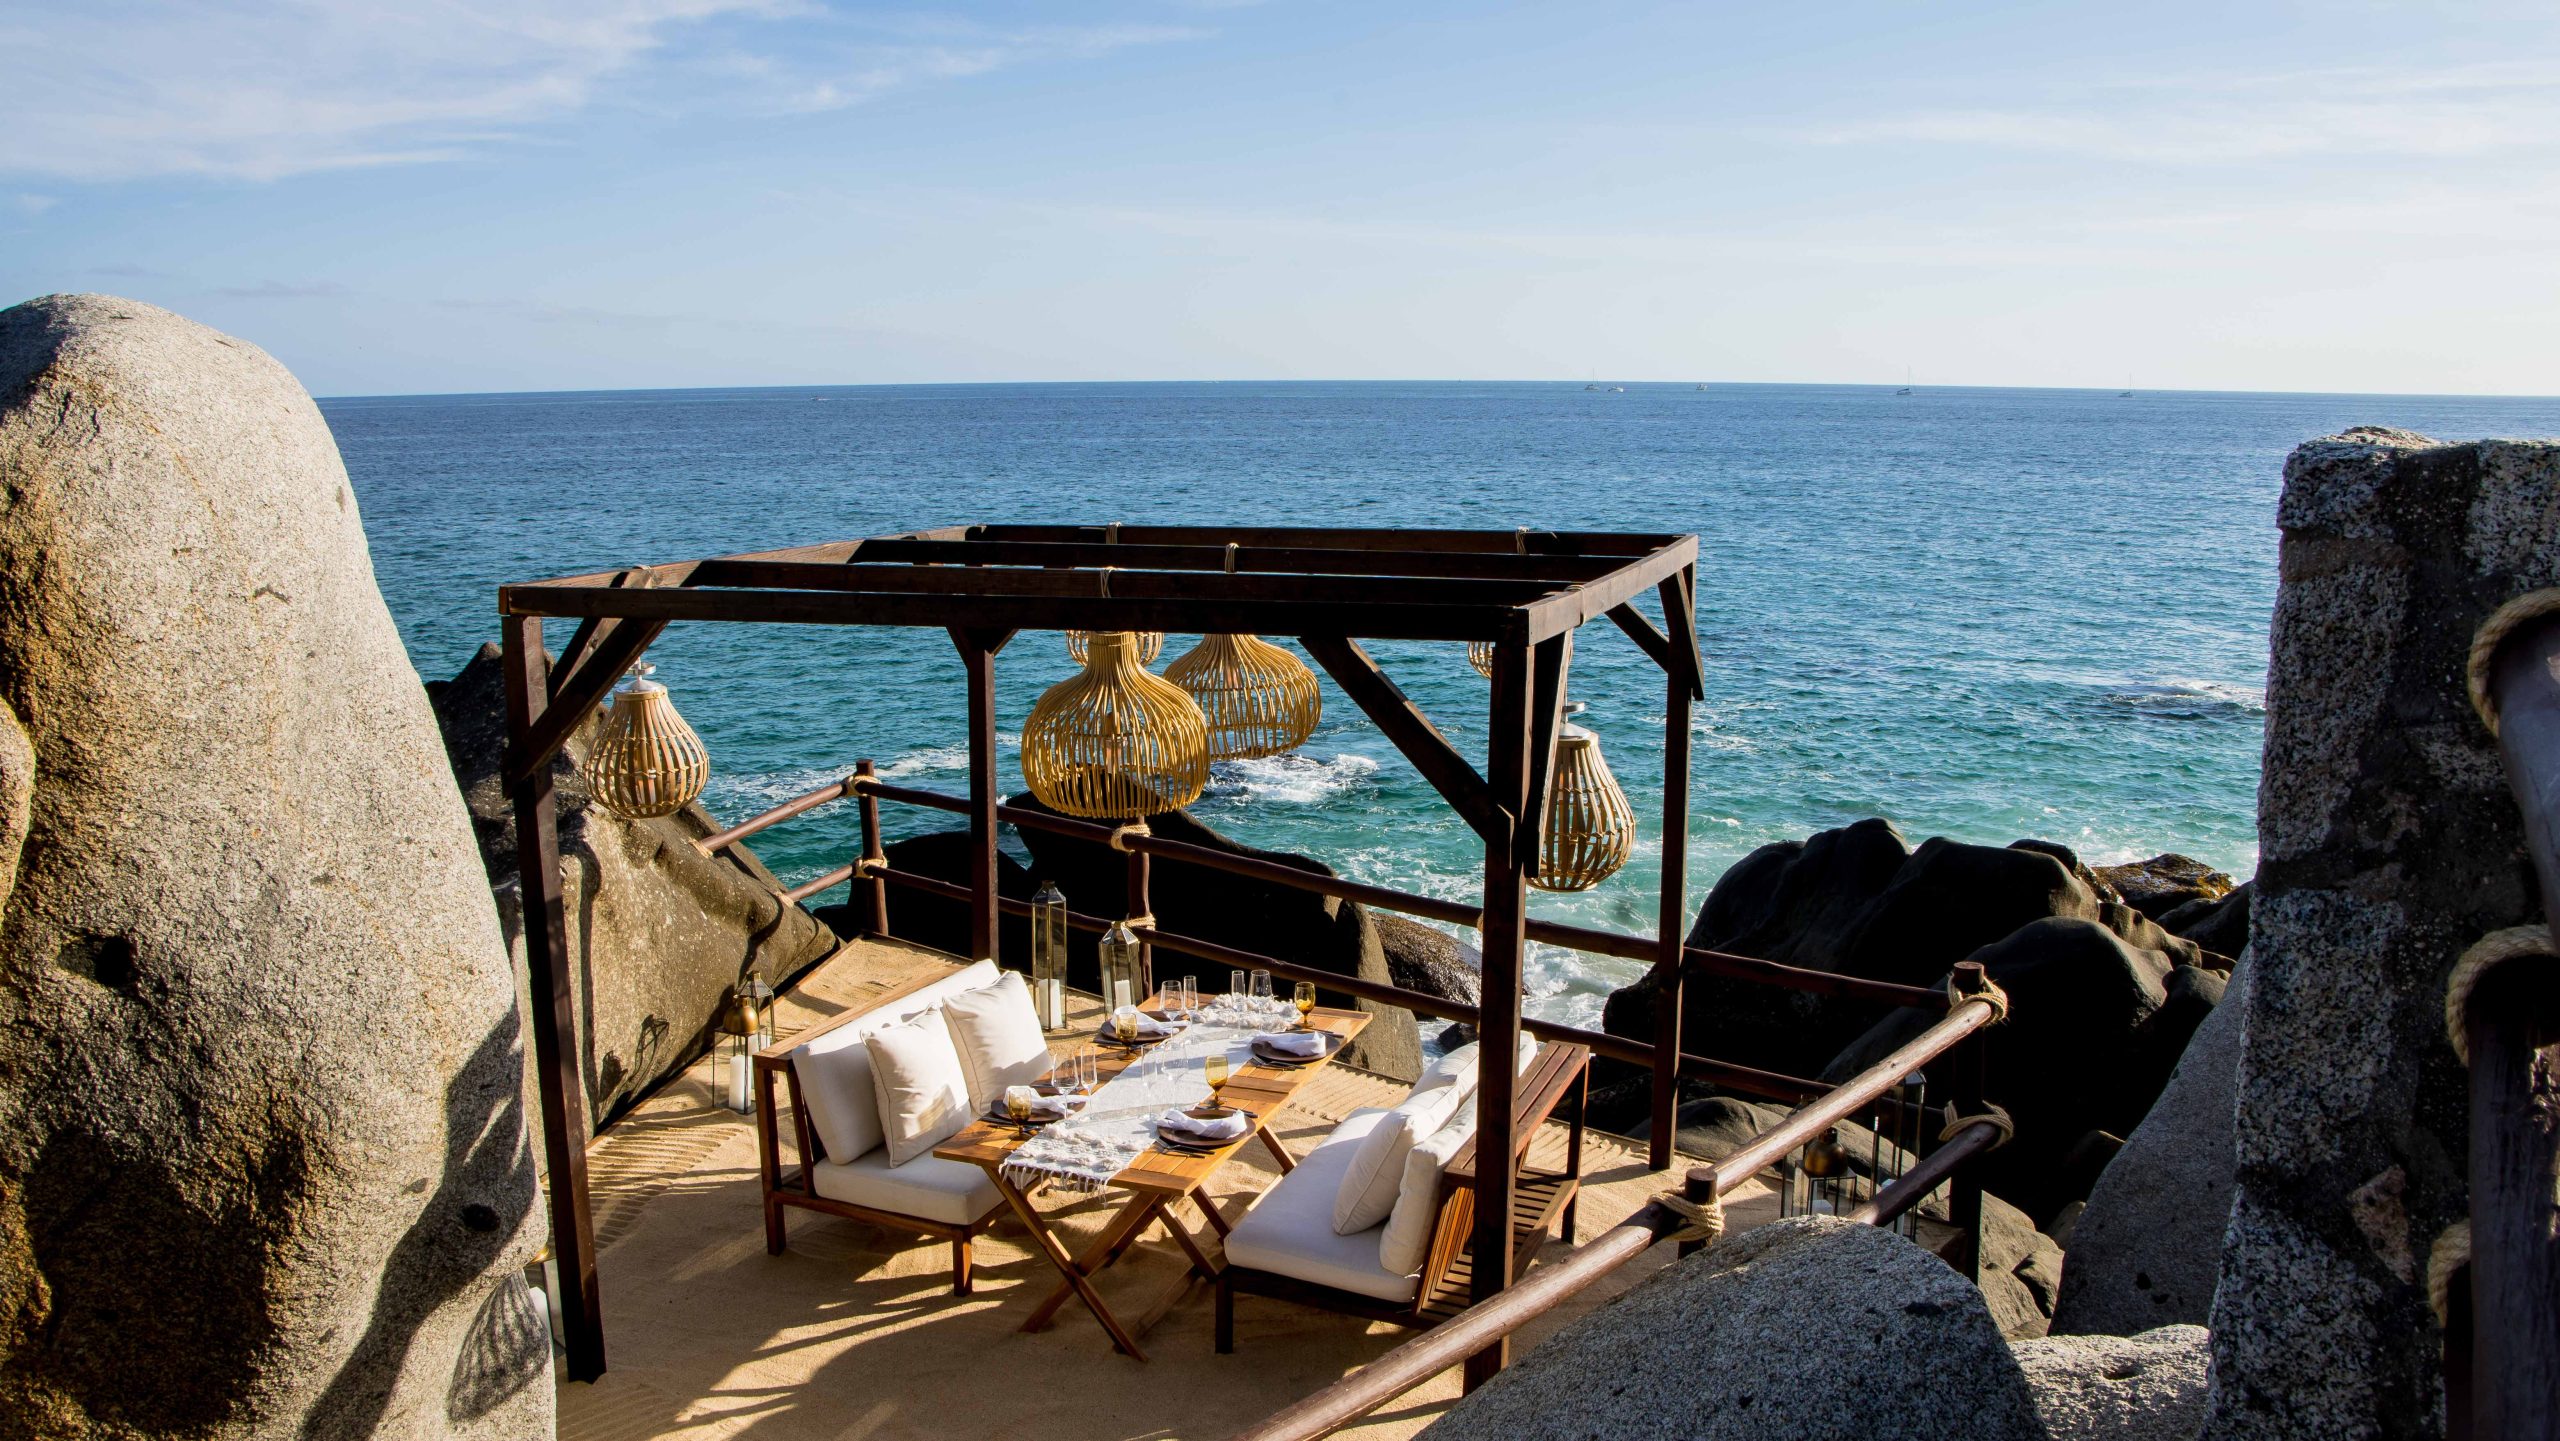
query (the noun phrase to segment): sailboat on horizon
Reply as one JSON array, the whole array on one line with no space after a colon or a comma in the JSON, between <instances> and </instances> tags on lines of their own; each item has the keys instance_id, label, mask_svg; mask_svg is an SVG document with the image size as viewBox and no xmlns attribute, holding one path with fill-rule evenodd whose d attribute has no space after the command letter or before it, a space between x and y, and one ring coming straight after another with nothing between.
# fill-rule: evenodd
<instances>
[{"instance_id":1,"label":"sailboat on horizon","mask_svg":"<svg viewBox=\"0 0 2560 1441\"><path fill-rule=\"evenodd\" d=\"M1909 396L1914 394L1914 388L1911 382L1912 372L1910 367L1906 367L1906 383L1894 393L1898 396Z\"/></svg>"}]
</instances>

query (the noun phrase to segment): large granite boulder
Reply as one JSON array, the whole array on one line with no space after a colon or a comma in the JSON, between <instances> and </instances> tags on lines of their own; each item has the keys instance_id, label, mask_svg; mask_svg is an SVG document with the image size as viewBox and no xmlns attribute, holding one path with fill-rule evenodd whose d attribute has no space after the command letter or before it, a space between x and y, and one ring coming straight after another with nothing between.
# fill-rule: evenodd
<instances>
[{"instance_id":1,"label":"large granite boulder","mask_svg":"<svg viewBox=\"0 0 2560 1441\"><path fill-rule=\"evenodd\" d=\"M1401 915L1373 910L1369 915L1379 934L1391 980L1398 986L1474 1006L1481 1000L1480 962L1473 949L1448 932Z\"/></svg>"},{"instance_id":2,"label":"large granite boulder","mask_svg":"<svg viewBox=\"0 0 2560 1441\"><path fill-rule=\"evenodd\" d=\"M2098 885L2066 847L2026 840L2007 847L1974 846L1936 837L1911 850L1888 821L1873 819L1797 841L1764 845L1718 879L1687 939L1690 946L1748 955L1803 968L1911 985L1937 985L1953 964L2042 921L2071 920L2102 928L2134 948L2161 953L2176 963L2201 964L2204 955ZM1683 1046L1699 1054L1785 1074L1806 1075L1849 1045L1887 1014L1882 1006L1701 973L1693 968L1683 977ZM1650 975L1612 994L1603 1013L1609 1033L1650 1041L1659 986Z\"/></svg>"},{"instance_id":3,"label":"large granite boulder","mask_svg":"<svg viewBox=\"0 0 2560 1441\"><path fill-rule=\"evenodd\" d=\"M292 375L258 349L147 305L100 296L50 296L0 313L0 1038L0 1435L52 1437L550 1437L550 1347L521 1275L544 1236L519 1081L521 1040L505 945L427 706L375 584L355 502L326 424Z\"/></svg>"},{"instance_id":4,"label":"large granite boulder","mask_svg":"<svg viewBox=\"0 0 2560 1441\"><path fill-rule=\"evenodd\" d=\"M1181 861L1158 858L1151 863L1149 899L1161 928L1231 948L1269 955L1339 974L1383 984L1391 979L1378 930L1365 906ZM1104 917L1121 917L1127 910L1127 856L1106 846L1031 827L1017 827L1039 880L1056 882L1072 909ZM1321 1004L1368 1010L1373 1020L1343 1055L1349 1063L1402 1079L1420 1074L1421 1036L1413 1013L1318 987ZM1147 817L1151 832L1162 838L1262 860L1328 877L1333 870L1313 858L1243 846L1178 809ZM1225 973L1179 952L1157 951L1158 980L1186 973L1198 976L1204 991L1225 988ZM1070 985L1093 989L1099 973L1093 933L1070 931ZM1030 811L1049 809L1028 793L1013 797L1007 804Z\"/></svg>"},{"instance_id":5,"label":"large granite boulder","mask_svg":"<svg viewBox=\"0 0 2560 1441\"><path fill-rule=\"evenodd\" d=\"M723 997L750 975L778 987L833 952L838 940L812 913L781 898L780 884L743 843L706 856L693 843L723 828L698 802L666 817L627 820L593 803L583 767L601 721L601 708L580 725L553 763L569 954L576 965L577 1024L590 1129L600 1129L669 1075L682 1071L711 1044ZM506 729L502 654L495 643L485 645L453 679L428 686L455 778L468 805L506 936L526 985L515 820L500 768Z\"/></svg>"},{"instance_id":6,"label":"large granite boulder","mask_svg":"<svg viewBox=\"0 0 2560 1441\"><path fill-rule=\"evenodd\" d=\"M2035 921L1973 955L2008 994L2012 1010L2007 1020L1985 1033L1986 1093L2012 1113L2017 1138L1982 1163L1985 1185L2037 1217L2049 1219L2077 1195L2066 1159L2094 1131L2122 1137L2135 1129L2160 1093L2204 1010L2197 1002L2217 988L2201 973L2180 985L2189 1003L2170 1008L2170 983L2180 968L2169 954L2135 945L2095 921L2060 918ZM1940 1013L1914 1009L1894 1012L1832 1060L1820 1077L1835 1084L1864 1070L1933 1023ZM1932 1104L1948 1101L1943 1067L1929 1077Z\"/></svg>"},{"instance_id":7,"label":"large granite boulder","mask_svg":"<svg viewBox=\"0 0 2560 1441\"><path fill-rule=\"evenodd\" d=\"M1663 1269L1607 1306L1552 1336L1449 1410L1423 1433L1437 1441L1565 1441L1767 1441L1867 1441L1881 1435L1925 1435L1945 1441L2025 1441L2043 1435L2029 1391L1979 1292L1938 1259L1888 1231L1818 1216L1772 1222Z\"/></svg>"},{"instance_id":8,"label":"large granite boulder","mask_svg":"<svg viewBox=\"0 0 2560 1441\"><path fill-rule=\"evenodd\" d=\"M2234 1101L2246 1003L2245 961L2237 990L2198 1028L2159 1099L2103 1172L2072 1228L2054 1331L2129 1336L2169 1324L2203 1324L2209 1317L2234 1183Z\"/></svg>"},{"instance_id":9,"label":"large granite boulder","mask_svg":"<svg viewBox=\"0 0 2560 1441\"><path fill-rule=\"evenodd\" d=\"M2560 442L2438 443L2402 431L2360 430L2299 446L2286 463L2259 815L2261 862L2251 909L2249 994L2238 1073L2235 1197L2212 1309L2215 1386L2208 1437L2434 1435L2441 1426L2441 1365L2423 1280L2430 1244L2466 1210L2467 1080L2444 1035L2445 978L2463 949L2486 932L2538 919L2520 822L2491 738L2467 704L2462 678L2475 627L2506 599L2560 582Z\"/></svg>"},{"instance_id":10,"label":"large granite boulder","mask_svg":"<svg viewBox=\"0 0 2560 1441\"><path fill-rule=\"evenodd\" d=\"M2209 1379L2209 1334L2197 1325L2170 1325L2129 1337L2056 1336L2019 1342L2012 1349L2048 1441L2192 1441L2204 1421Z\"/></svg>"}]
</instances>

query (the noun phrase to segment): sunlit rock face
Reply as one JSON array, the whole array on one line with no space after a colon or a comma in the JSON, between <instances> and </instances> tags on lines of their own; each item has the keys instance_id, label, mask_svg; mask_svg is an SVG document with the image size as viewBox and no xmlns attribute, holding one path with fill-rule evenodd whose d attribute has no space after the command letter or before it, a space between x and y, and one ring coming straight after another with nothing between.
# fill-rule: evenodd
<instances>
[{"instance_id":1,"label":"sunlit rock face","mask_svg":"<svg viewBox=\"0 0 2560 1441\"><path fill-rule=\"evenodd\" d=\"M520 1272L542 1242L520 1087L520 1036L506 948L433 720L375 584L355 502L326 424L293 376L256 348L150 306L99 296L55 296L0 312L0 1126L0 1434L58 1436L536 1438L553 1430L548 1343Z\"/></svg>"}]
</instances>

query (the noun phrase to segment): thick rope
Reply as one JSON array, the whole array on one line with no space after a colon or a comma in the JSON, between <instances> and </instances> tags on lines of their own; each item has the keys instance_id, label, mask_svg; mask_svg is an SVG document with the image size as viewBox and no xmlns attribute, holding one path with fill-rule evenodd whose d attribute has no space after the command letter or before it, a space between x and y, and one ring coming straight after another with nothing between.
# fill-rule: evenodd
<instances>
[{"instance_id":1,"label":"thick rope","mask_svg":"<svg viewBox=\"0 0 2560 1441\"><path fill-rule=\"evenodd\" d=\"M1236 572L1239 543L1230 542L1226 544L1224 552L1224 565L1225 573L1232 575Z\"/></svg>"},{"instance_id":2,"label":"thick rope","mask_svg":"<svg viewBox=\"0 0 2560 1441\"><path fill-rule=\"evenodd\" d=\"M1113 850L1125 853L1131 850L1131 838L1152 836L1151 830L1145 821L1139 820L1113 828L1106 841Z\"/></svg>"},{"instance_id":3,"label":"thick rope","mask_svg":"<svg viewBox=\"0 0 2560 1441\"><path fill-rule=\"evenodd\" d=\"M1654 1201L1682 1219L1682 1223L1663 1238L1681 1244L1699 1244L1712 1246L1725 1234L1726 1222L1720 1198L1712 1193L1703 1204L1692 1201L1678 1191L1658 1193Z\"/></svg>"},{"instance_id":4,"label":"thick rope","mask_svg":"<svg viewBox=\"0 0 2560 1441\"><path fill-rule=\"evenodd\" d=\"M2429 1304L2441 1328L2449 1324L2449 1294L2453 1277L2471 1262L2471 1223L2467 1218L2453 1223L2434 1242L2430 1251L2426 1281Z\"/></svg>"},{"instance_id":5,"label":"thick rope","mask_svg":"<svg viewBox=\"0 0 2560 1441\"><path fill-rule=\"evenodd\" d=\"M2473 706L2494 737L2498 733L2499 721L2495 699L2489 690L2490 672L2497 649L2512 631L2529 622L2560 611L2560 589L2542 589L2511 599L2494 612L2477 630L2469 652L2467 669L2468 693Z\"/></svg>"},{"instance_id":6,"label":"thick rope","mask_svg":"<svg viewBox=\"0 0 2560 1441\"><path fill-rule=\"evenodd\" d=\"M1106 565L1099 568L1098 576L1100 598L1110 599L1110 579L1112 572L1116 567Z\"/></svg>"},{"instance_id":7,"label":"thick rope","mask_svg":"<svg viewBox=\"0 0 2560 1441\"><path fill-rule=\"evenodd\" d=\"M1998 1129L1999 1136L1987 1150L1997 1150L2009 1143L2014 1137L2016 1128L2013 1118L2002 1107L1986 1102L1986 1109L1980 1112L1952 1116L1943 1127L1938 1137L1939 1142L1951 1141L1961 1132L1976 1124L1989 1124Z\"/></svg>"},{"instance_id":8,"label":"thick rope","mask_svg":"<svg viewBox=\"0 0 2560 1441\"><path fill-rule=\"evenodd\" d=\"M1128 916L1123 919L1122 924L1133 931L1154 929L1158 923L1156 917L1150 912Z\"/></svg>"},{"instance_id":9,"label":"thick rope","mask_svg":"<svg viewBox=\"0 0 2560 1441\"><path fill-rule=\"evenodd\" d=\"M2011 1006L2004 990L1995 983L1985 981L1981 990L1970 993L1958 990L1951 972L1946 985L1946 994L1949 998L1948 1007L1950 1012L1966 1002L1982 1001L1991 1005L1994 1014L1988 1024L1996 1025L2005 1020Z\"/></svg>"},{"instance_id":10,"label":"thick rope","mask_svg":"<svg viewBox=\"0 0 2560 1441\"><path fill-rule=\"evenodd\" d=\"M2481 938L2463 953L2448 979L2445 1003L2445 1020L2448 1037L2458 1057L2468 1066L2466 1019L2470 999L2480 980L2499 963L2529 957L2555 960L2549 928L2529 925L2499 930Z\"/></svg>"}]
</instances>

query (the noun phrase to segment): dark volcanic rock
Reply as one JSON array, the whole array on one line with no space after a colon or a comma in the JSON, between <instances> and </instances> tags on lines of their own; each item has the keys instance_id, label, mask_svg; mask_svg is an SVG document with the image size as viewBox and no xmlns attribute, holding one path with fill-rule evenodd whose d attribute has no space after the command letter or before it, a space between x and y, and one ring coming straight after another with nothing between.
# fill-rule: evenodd
<instances>
[{"instance_id":1,"label":"dark volcanic rock","mask_svg":"<svg viewBox=\"0 0 2560 1441\"><path fill-rule=\"evenodd\" d=\"M2218 900L2233 890L2233 878L2192 858L2173 853L2165 853L2140 862L2096 868L2097 878L2114 888L2127 904L2156 919L2183 904L2197 900Z\"/></svg>"},{"instance_id":2,"label":"dark volcanic rock","mask_svg":"<svg viewBox=\"0 0 2560 1441\"><path fill-rule=\"evenodd\" d=\"M1379 932L1367 910L1358 904L1161 857L1152 863L1148 892L1155 915L1165 930L1378 983L1391 979ZM1019 828L1022 839L1034 858L1035 880L1055 881L1074 910L1112 918L1127 914L1127 856L1106 846L1032 828ZM1321 1003L1369 1010L1374 1019L1344 1055L1354 1065L1409 1079L1422 1068L1419 1030L1412 1013L1318 987ZM1332 870L1312 858L1242 846L1179 810L1148 816L1149 829L1159 836L1331 877ZM1225 989L1226 976L1174 952L1157 952L1158 979L1185 973L1198 974L1203 991ZM1086 987L1098 973L1092 933L1070 932L1071 981ZM1048 809L1026 793L1008 804L1030 810Z\"/></svg>"},{"instance_id":3,"label":"dark volcanic rock","mask_svg":"<svg viewBox=\"0 0 2560 1441\"><path fill-rule=\"evenodd\" d=\"M1480 972L1468 949L1449 933L1410 918L1373 910L1369 915L1379 934L1391 977L1395 985L1475 1006L1481 999Z\"/></svg>"},{"instance_id":4,"label":"dark volcanic rock","mask_svg":"<svg viewBox=\"0 0 2560 1441\"><path fill-rule=\"evenodd\" d=\"M778 987L834 951L838 937L806 909L780 899L780 884L743 843L707 857L692 843L723 828L698 802L670 816L628 821L592 803L582 766L600 723L601 710L581 725L553 761L569 946L576 968L577 1022L586 1068L590 1126L601 1127L665 1077L684 1068L708 1046L721 1001L738 982L753 974ZM521 911L514 816L498 766L505 735L503 666L498 646L486 644L451 681L428 685L455 779L462 787L509 942L521 957Z\"/></svg>"}]
</instances>

